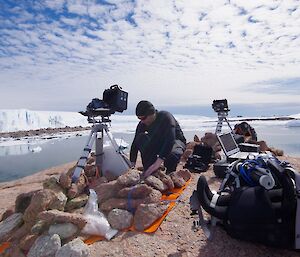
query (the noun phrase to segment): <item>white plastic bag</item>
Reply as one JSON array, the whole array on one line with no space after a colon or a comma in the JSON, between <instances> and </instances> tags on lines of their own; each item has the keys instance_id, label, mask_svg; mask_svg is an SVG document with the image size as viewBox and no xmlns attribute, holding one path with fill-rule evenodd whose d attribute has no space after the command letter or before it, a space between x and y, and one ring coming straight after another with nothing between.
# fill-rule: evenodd
<instances>
[{"instance_id":1,"label":"white plastic bag","mask_svg":"<svg viewBox=\"0 0 300 257\"><path fill-rule=\"evenodd\" d=\"M92 235L96 235L103 236L108 240L109 240L114 236L117 234L118 230L112 229L106 218L103 213L98 210L98 198L96 193L93 189L89 189L90 193L88 201L84 209L84 213L83 214L86 219L87 219L87 223L84 228L83 227L82 233Z\"/></svg>"}]
</instances>

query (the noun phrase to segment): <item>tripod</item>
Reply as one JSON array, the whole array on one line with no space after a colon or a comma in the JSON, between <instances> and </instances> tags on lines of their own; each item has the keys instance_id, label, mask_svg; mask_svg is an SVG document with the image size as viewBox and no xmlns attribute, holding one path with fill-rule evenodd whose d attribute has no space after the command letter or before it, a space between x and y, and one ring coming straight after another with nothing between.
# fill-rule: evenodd
<instances>
[{"instance_id":1,"label":"tripod","mask_svg":"<svg viewBox=\"0 0 300 257\"><path fill-rule=\"evenodd\" d=\"M107 123L110 123L111 121L107 115L107 109L103 114L103 109L98 111L93 111L93 113L87 112L80 112L83 116L88 116L88 122L93 124L87 142L79 159L76 166L72 176L72 182L76 182L80 176L86 164L91 151L94 144L96 142L95 146L96 166L102 170L103 164L104 149L103 147L104 137L104 133L106 134L115 152L115 156L119 157L118 160L122 167L121 167L124 171L129 169L131 166L130 162L124 155L121 148L118 145L109 130ZM100 118L95 118L100 115Z\"/></svg>"},{"instance_id":2,"label":"tripod","mask_svg":"<svg viewBox=\"0 0 300 257\"><path fill-rule=\"evenodd\" d=\"M228 111L220 111L216 113L218 113L218 122L216 127L215 134L220 134L222 130L223 121L225 121L230 129L232 133L233 131L231 127L227 118L228 114Z\"/></svg>"}]
</instances>

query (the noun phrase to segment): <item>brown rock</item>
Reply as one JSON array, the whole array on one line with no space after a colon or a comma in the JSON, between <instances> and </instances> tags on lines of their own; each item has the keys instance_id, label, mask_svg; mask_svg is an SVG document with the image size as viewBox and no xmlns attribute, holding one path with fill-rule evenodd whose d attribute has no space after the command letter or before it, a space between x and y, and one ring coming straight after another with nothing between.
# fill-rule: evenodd
<instances>
[{"instance_id":1,"label":"brown rock","mask_svg":"<svg viewBox=\"0 0 300 257\"><path fill-rule=\"evenodd\" d=\"M49 177L51 178L46 179L43 183L43 188L45 189L49 189L57 193L61 193L59 192L65 193L65 189L60 185L58 179L54 176Z\"/></svg>"},{"instance_id":2,"label":"brown rock","mask_svg":"<svg viewBox=\"0 0 300 257\"><path fill-rule=\"evenodd\" d=\"M30 204L24 213L24 218L23 216L24 221L31 224L35 224L37 215L41 212L48 209L49 205L56 200L56 196L54 191L48 189L44 189L36 192L32 197Z\"/></svg>"},{"instance_id":3,"label":"brown rock","mask_svg":"<svg viewBox=\"0 0 300 257\"><path fill-rule=\"evenodd\" d=\"M123 209L131 211L135 210L140 204L145 203L154 203L159 202L162 196L161 192L157 190L153 189L152 191L146 198L142 199L133 199L129 198L129 199L116 198L112 198L107 200L103 203L100 205L100 209L106 212L108 212L115 208L119 209Z\"/></svg>"},{"instance_id":4,"label":"brown rock","mask_svg":"<svg viewBox=\"0 0 300 257\"><path fill-rule=\"evenodd\" d=\"M135 199L138 198L144 198L148 196L152 191L153 189L149 186L145 184L138 184L136 185L131 187L127 187L122 189L118 192L118 197L125 198L126 198L130 197Z\"/></svg>"},{"instance_id":5,"label":"brown rock","mask_svg":"<svg viewBox=\"0 0 300 257\"><path fill-rule=\"evenodd\" d=\"M174 184L170 176L165 173L165 171L159 170L155 173L154 172L154 176L158 177L167 187L169 190L174 188Z\"/></svg>"},{"instance_id":6,"label":"brown rock","mask_svg":"<svg viewBox=\"0 0 300 257\"><path fill-rule=\"evenodd\" d=\"M72 183L70 188L68 189L67 193L67 197L71 199L74 198L79 195L79 191L77 185L73 183Z\"/></svg>"},{"instance_id":7,"label":"brown rock","mask_svg":"<svg viewBox=\"0 0 300 257\"><path fill-rule=\"evenodd\" d=\"M34 234L39 235L43 233L44 231L48 230L49 226L49 224L45 221L42 220L38 220L31 228L31 233Z\"/></svg>"},{"instance_id":8,"label":"brown rock","mask_svg":"<svg viewBox=\"0 0 300 257\"><path fill-rule=\"evenodd\" d=\"M108 199L116 196L117 194L124 186L119 184L116 180L112 181L109 181L111 182L101 184L95 187L94 189L98 196L98 199L99 203L102 203Z\"/></svg>"},{"instance_id":9,"label":"brown rock","mask_svg":"<svg viewBox=\"0 0 300 257\"><path fill-rule=\"evenodd\" d=\"M188 157L192 155L193 153L193 149L186 149L182 155L181 157L181 161L187 161Z\"/></svg>"},{"instance_id":10,"label":"brown rock","mask_svg":"<svg viewBox=\"0 0 300 257\"><path fill-rule=\"evenodd\" d=\"M28 224L24 224L20 227L11 235L10 240L13 241L19 241L21 238L30 233L31 228Z\"/></svg>"},{"instance_id":11,"label":"brown rock","mask_svg":"<svg viewBox=\"0 0 300 257\"><path fill-rule=\"evenodd\" d=\"M201 138L201 142L202 142L207 145L213 147L217 144L218 144L218 140L216 134L209 132L208 132Z\"/></svg>"},{"instance_id":12,"label":"brown rock","mask_svg":"<svg viewBox=\"0 0 300 257\"><path fill-rule=\"evenodd\" d=\"M27 208L30 204L32 196L39 190L34 190L36 191L31 191L27 193L22 193L17 196L15 203L15 212L17 212L24 213Z\"/></svg>"},{"instance_id":13,"label":"brown rock","mask_svg":"<svg viewBox=\"0 0 300 257\"><path fill-rule=\"evenodd\" d=\"M135 169L130 169L130 170L118 177L117 180L118 184L123 185L121 186L126 187L133 186L139 183L141 178L141 176L140 178L141 172Z\"/></svg>"},{"instance_id":14,"label":"brown rock","mask_svg":"<svg viewBox=\"0 0 300 257\"><path fill-rule=\"evenodd\" d=\"M48 208L49 209L55 209L63 211L67 202L67 200L68 200L66 195L62 192L56 192L55 194L56 198L51 202Z\"/></svg>"},{"instance_id":15,"label":"brown rock","mask_svg":"<svg viewBox=\"0 0 300 257\"><path fill-rule=\"evenodd\" d=\"M84 206L87 202L88 198L88 195L84 194L79 195L78 197L71 199L67 202L65 206L65 210L68 211L72 210L77 209Z\"/></svg>"},{"instance_id":16,"label":"brown rock","mask_svg":"<svg viewBox=\"0 0 300 257\"><path fill-rule=\"evenodd\" d=\"M6 209L2 215L1 221L5 220L7 218L13 214L15 213L14 208L12 205L10 208Z\"/></svg>"},{"instance_id":17,"label":"brown rock","mask_svg":"<svg viewBox=\"0 0 300 257\"><path fill-rule=\"evenodd\" d=\"M134 218L134 227L139 231L143 231L156 221L157 219L161 217L166 210L167 210L168 206L167 204L155 203L151 203L153 204L143 204L139 205L135 213Z\"/></svg>"},{"instance_id":18,"label":"brown rock","mask_svg":"<svg viewBox=\"0 0 300 257\"><path fill-rule=\"evenodd\" d=\"M38 237L38 235L30 234L26 235L20 240L19 246L21 250L28 252L35 241Z\"/></svg>"},{"instance_id":19,"label":"brown rock","mask_svg":"<svg viewBox=\"0 0 300 257\"><path fill-rule=\"evenodd\" d=\"M160 191L161 192L162 192L168 189L167 185L163 183L160 179L152 175L148 176L145 180L145 183L150 186Z\"/></svg>"},{"instance_id":20,"label":"brown rock","mask_svg":"<svg viewBox=\"0 0 300 257\"><path fill-rule=\"evenodd\" d=\"M113 229L122 230L131 227L131 226L133 222L133 217L132 213L126 210L118 209L114 209L110 211L107 218L109 223Z\"/></svg>"},{"instance_id":21,"label":"brown rock","mask_svg":"<svg viewBox=\"0 0 300 257\"><path fill-rule=\"evenodd\" d=\"M83 215L77 214L68 213L56 210L51 210L49 211L44 211L40 213L39 212L38 218L43 221L45 221L49 224L60 223L72 223L75 225L76 225L81 229L84 227L87 222Z\"/></svg>"},{"instance_id":22,"label":"brown rock","mask_svg":"<svg viewBox=\"0 0 300 257\"><path fill-rule=\"evenodd\" d=\"M16 231L19 229L23 222L23 214L21 213L14 213L6 219L4 221L0 222L0 242L3 242L9 239L14 233Z\"/></svg>"},{"instance_id":23,"label":"brown rock","mask_svg":"<svg viewBox=\"0 0 300 257\"><path fill-rule=\"evenodd\" d=\"M162 196L161 192L158 190L153 189L151 193L145 198L144 199L143 203L153 203L160 202L160 200Z\"/></svg>"},{"instance_id":24,"label":"brown rock","mask_svg":"<svg viewBox=\"0 0 300 257\"><path fill-rule=\"evenodd\" d=\"M186 181L188 181L191 177L191 172L187 169L181 169L177 171L174 172L179 176L181 177Z\"/></svg>"},{"instance_id":25,"label":"brown rock","mask_svg":"<svg viewBox=\"0 0 300 257\"><path fill-rule=\"evenodd\" d=\"M174 172L170 174L170 176L173 182L174 182L174 186L177 188L181 188L186 182L184 179Z\"/></svg>"},{"instance_id":26,"label":"brown rock","mask_svg":"<svg viewBox=\"0 0 300 257\"><path fill-rule=\"evenodd\" d=\"M128 203L128 199L118 198L111 198L105 201L100 205L100 209L105 212L109 212L113 209L117 209L134 210L140 203L141 205L142 201L141 199L131 199Z\"/></svg>"},{"instance_id":27,"label":"brown rock","mask_svg":"<svg viewBox=\"0 0 300 257\"><path fill-rule=\"evenodd\" d=\"M108 182L109 181L106 177L102 176L97 178L93 178L92 182L91 180L91 184L90 187L94 188L100 185Z\"/></svg>"},{"instance_id":28,"label":"brown rock","mask_svg":"<svg viewBox=\"0 0 300 257\"><path fill-rule=\"evenodd\" d=\"M69 189L71 186L72 182L71 175L70 177L67 173L63 173L60 175L59 182L62 188L67 189Z\"/></svg>"}]
</instances>

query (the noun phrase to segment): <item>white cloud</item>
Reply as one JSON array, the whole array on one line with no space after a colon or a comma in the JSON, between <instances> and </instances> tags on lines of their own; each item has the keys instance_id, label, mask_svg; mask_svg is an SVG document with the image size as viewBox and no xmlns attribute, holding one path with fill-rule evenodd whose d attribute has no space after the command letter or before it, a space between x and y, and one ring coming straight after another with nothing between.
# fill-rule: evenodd
<instances>
[{"instance_id":1,"label":"white cloud","mask_svg":"<svg viewBox=\"0 0 300 257\"><path fill-rule=\"evenodd\" d=\"M244 90L251 84L276 78L283 79L299 77L300 51L300 9L294 1L207 1L161 1L139 0L133 3L129 1L110 1L105 5L96 4L96 1L46 1L27 10L24 4L10 9L6 6L9 18L0 15L2 20L0 47L0 88L3 93L0 108L36 107L38 109L71 108L75 101L84 105L86 101L112 84L120 83L125 90L130 91L130 98L133 103L142 98L149 98L157 103L172 104L206 104L219 97L228 97L233 102L290 102L299 100L299 95L286 93L281 95ZM25 99L12 103L10 99L16 96L9 87L16 89ZM31 94L35 96L30 99Z\"/></svg>"}]
</instances>

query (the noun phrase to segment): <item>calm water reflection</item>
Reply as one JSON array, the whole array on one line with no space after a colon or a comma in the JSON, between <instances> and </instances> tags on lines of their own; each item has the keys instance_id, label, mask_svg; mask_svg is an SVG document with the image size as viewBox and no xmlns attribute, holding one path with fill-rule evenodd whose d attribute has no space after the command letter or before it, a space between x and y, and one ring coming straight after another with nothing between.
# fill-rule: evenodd
<instances>
[{"instance_id":1,"label":"calm water reflection","mask_svg":"<svg viewBox=\"0 0 300 257\"><path fill-rule=\"evenodd\" d=\"M20 178L54 166L77 160L79 157L87 140L87 135L72 137L66 139L50 140L49 143L46 139L40 144L28 144L5 146L0 146L0 182L8 181ZM280 126L270 126L266 127L260 127L256 128L259 139L263 139L268 142L269 145L284 150L285 154L296 156L300 156L300 128L287 128ZM124 133L114 133L114 138L120 138L131 144L134 134ZM205 133L202 131L185 131L185 135L188 141L191 141L195 133L201 137Z\"/></svg>"}]
</instances>

